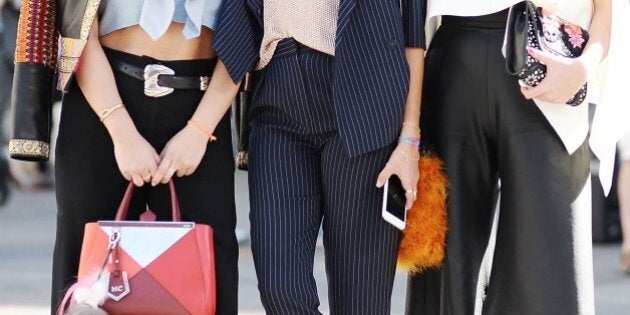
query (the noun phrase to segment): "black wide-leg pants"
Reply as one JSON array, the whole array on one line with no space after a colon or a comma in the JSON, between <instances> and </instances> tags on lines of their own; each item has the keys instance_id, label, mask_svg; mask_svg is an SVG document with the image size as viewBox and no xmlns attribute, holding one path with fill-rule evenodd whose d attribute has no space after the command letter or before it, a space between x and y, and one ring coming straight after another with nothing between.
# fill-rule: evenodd
<instances>
[{"instance_id":1,"label":"black wide-leg pants","mask_svg":"<svg viewBox=\"0 0 630 315\"><path fill-rule=\"evenodd\" d=\"M375 188L377 176L385 165L393 149L389 146L354 157L349 157L338 131L332 99L334 57L302 47L290 38L280 42L273 59L263 72L253 91L252 125L249 178L251 209L251 228L252 248L262 302L267 314L320 314L316 284L313 277L314 257L319 230L323 223L323 241L325 250L330 314L350 315L389 314L396 258L400 232L381 218L382 189Z\"/></svg>"},{"instance_id":2,"label":"black wide-leg pants","mask_svg":"<svg viewBox=\"0 0 630 315\"><path fill-rule=\"evenodd\" d=\"M443 159L449 182L447 256L442 270L428 272L412 279L408 314L473 315L476 307L484 314L500 315L507 314L531 315L593 314L593 292L590 211L589 152L586 143L573 153L568 154L559 138L536 105L522 96L516 79L506 73L501 48L504 33L506 10L492 15L477 17L443 17L442 25L435 36L426 57L425 85L421 120L424 144L435 151ZM500 201L495 249L489 281L484 293L484 282L477 290L482 259L487 246L495 213L498 181L500 184ZM427 293L422 290L433 290L442 294Z\"/></svg>"},{"instance_id":3,"label":"black wide-leg pants","mask_svg":"<svg viewBox=\"0 0 630 315\"><path fill-rule=\"evenodd\" d=\"M114 156L114 148L109 134L87 102L77 84L73 83L68 93L64 96L56 152L56 192L58 208L56 237L53 266L52 303L53 312L69 284L76 281L80 252L85 224L99 220L112 220L119 205L128 182L121 175ZM236 223L234 196L234 167L229 119L226 115L214 132L219 141L209 143L205 154L198 168L192 175L173 179L181 208L182 220L207 224L213 227L215 242L217 293L217 314L237 314L238 260L238 246L234 231ZM114 72L118 90L127 109L139 132L159 153L170 139L185 126L203 96L203 91L189 90L175 90L172 94L159 98L146 97L143 92L143 82L118 72ZM145 208L146 203L156 214L159 220L171 220L170 196L167 185L149 186L135 189L128 219L135 220ZM106 49L107 58L120 60L142 67L151 63L160 63L173 69L179 75L190 76L211 75L215 60L161 61Z\"/></svg>"}]
</instances>

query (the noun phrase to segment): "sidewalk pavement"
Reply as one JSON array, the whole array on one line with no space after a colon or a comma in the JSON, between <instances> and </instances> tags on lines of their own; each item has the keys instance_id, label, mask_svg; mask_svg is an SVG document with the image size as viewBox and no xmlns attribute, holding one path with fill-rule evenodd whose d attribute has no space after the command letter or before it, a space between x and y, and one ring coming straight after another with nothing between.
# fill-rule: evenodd
<instances>
[{"instance_id":1,"label":"sidewalk pavement","mask_svg":"<svg viewBox=\"0 0 630 315\"><path fill-rule=\"evenodd\" d=\"M55 215L56 208L53 191L29 192L15 191L8 205L0 210L0 291L0 315L48 315L52 245L54 241ZM630 276L621 274L617 268L619 244L595 245L594 258L597 314L608 315L630 315ZM255 274L249 243L245 242L241 247L239 264L240 272L239 303L239 314L246 315L264 314L259 299ZM236 181L238 221L238 227L241 232L249 230L246 173L238 171ZM323 249L320 245L316 252L314 273L318 286L322 305L320 309L324 314L328 313ZM399 272L396 277L394 291L392 297L392 314L403 314L405 299L405 274Z\"/></svg>"}]
</instances>

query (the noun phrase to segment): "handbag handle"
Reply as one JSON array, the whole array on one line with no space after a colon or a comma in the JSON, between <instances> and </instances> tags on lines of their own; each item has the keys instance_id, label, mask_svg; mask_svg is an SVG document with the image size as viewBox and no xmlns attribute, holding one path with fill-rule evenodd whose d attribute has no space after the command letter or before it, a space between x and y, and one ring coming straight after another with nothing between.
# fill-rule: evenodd
<instances>
[{"instance_id":1,"label":"handbag handle","mask_svg":"<svg viewBox=\"0 0 630 315\"><path fill-rule=\"evenodd\" d=\"M130 182L126 190L120 205L117 211L115 219L117 221L121 221L125 220L127 215L131 200L132 193L135 187L134 183ZM171 197L172 219L174 221L181 221L181 215L180 208L175 189L173 181L172 180L168 182Z\"/></svg>"}]
</instances>

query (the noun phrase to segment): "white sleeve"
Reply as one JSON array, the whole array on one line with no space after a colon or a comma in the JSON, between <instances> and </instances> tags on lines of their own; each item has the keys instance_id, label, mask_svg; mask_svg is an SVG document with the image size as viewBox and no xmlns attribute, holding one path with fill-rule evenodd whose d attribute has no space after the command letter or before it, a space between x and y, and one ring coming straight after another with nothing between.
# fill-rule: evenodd
<instances>
[{"instance_id":1,"label":"white sleeve","mask_svg":"<svg viewBox=\"0 0 630 315\"><path fill-rule=\"evenodd\" d=\"M628 0L612 0L612 10L611 33L608 54L601 67L599 73L601 85L600 94L593 122L590 141L590 145L593 152L600 160L600 167L599 174L601 183L606 193L610 190L614 165L616 142L630 131L630 95L628 91L628 76L630 72L630 41L627 40L630 29L630 4Z\"/></svg>"}]
</instances>

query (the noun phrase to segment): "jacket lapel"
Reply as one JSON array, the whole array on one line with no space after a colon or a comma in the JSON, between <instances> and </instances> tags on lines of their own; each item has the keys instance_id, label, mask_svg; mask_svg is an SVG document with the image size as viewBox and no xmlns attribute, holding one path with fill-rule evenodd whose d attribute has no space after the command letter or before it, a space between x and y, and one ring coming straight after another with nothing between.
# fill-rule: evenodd
<instances>
[{"instance_id":1,"label":"jacket lapel","mask_svg":"<svg viewBox=\"0 0 630 315\"><path fill-rule=\"evenodd\" d=\"M261 26L263 26L263 0L246 0L247 5L251 11L258 21Z\"/></svg>"},{"instance_id":2,"label":"jacket lapel","mask_svg":"<svg viewBox=\"0 0 630 315\"><path fill-rule=\"evenodd\" d=\"M350 19L351 14L356 4L356 0L340 0L339 10L338 17L337 25L336 40L336 45L339 44L343 36L343 32L348 23Z\"/></svg>"}]
</instances>

